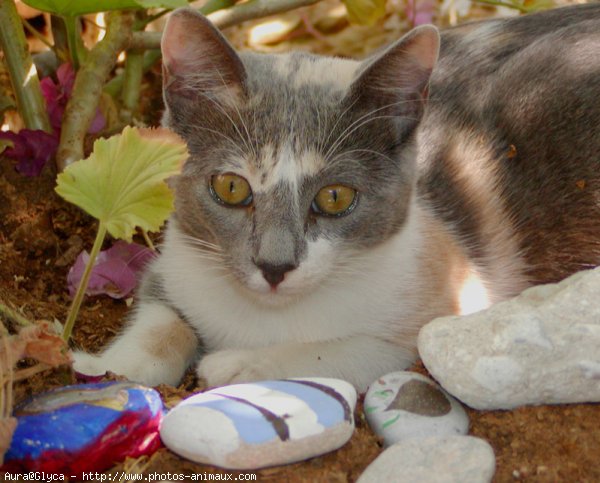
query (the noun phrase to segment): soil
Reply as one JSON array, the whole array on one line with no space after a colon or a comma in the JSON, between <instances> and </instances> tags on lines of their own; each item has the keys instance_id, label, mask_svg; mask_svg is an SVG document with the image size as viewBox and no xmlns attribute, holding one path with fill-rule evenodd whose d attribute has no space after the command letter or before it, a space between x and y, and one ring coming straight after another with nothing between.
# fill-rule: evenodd
<instances>
[{"instance_id":1,"label":"soil","mask_svg":"<svg viewBox=\"0 0 600 483\"><path fill-rule=\"evenodd\" d=\"M95 222L76 208L62 201L54 192L54 174L47 170L39 178L25 178L14 171L12 162L2 159L0 163L0 299L32 320L43 319L64 321L70 301L66 285L67 271L82 247L90 249L95 233ZM568 405L525 407L510 411L468 411L471 419L470 434L483 438L493 446L497 458L496 482L521 481L558 482L600 482L600 404ZM367 427L360 403L356 415L356 432L350 441L338 451L300 463L257 471L259 481L316 482L354 482L368 464L382 451L381 442ZM85 300L73 337L74 345L90 351L97 351L117 332L128 309L126 302L99 296ZM192 474L224 471L184 460L166 449L161 449L150 458L115 466L108 473L123 469L142 468L144 473L167 473ZM69 367L41 373L17 384L15 392L16 404L36 393L75 381ZM168 406L204 387L190 372L179 387L162 386L158 388ZM422 365L416 363L414 370L426 373Z\"/></svg>"}]
</instances>

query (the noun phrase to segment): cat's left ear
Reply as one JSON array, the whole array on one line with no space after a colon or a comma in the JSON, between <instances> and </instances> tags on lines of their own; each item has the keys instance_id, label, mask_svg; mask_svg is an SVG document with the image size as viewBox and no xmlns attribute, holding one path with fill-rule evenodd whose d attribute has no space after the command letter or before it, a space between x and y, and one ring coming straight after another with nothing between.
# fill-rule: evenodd
<instances>
[{"instance_id":1,"label":"cat's left ear","mask_svg":"<svg viewBox=\"0 0 600 483\"><path fill-rule=\"evenodd\" d=\"M440 43L440 36L438 31L434 26L426 25L414 29L382 52L365 62L357 77L351 87L351 95L373 105L389 107L397 115L401 115L407 110L412 111L417 105L408 106L411 102L421 104L427 98L429 78L438 58Z\"/></svg>"}]
</instances>

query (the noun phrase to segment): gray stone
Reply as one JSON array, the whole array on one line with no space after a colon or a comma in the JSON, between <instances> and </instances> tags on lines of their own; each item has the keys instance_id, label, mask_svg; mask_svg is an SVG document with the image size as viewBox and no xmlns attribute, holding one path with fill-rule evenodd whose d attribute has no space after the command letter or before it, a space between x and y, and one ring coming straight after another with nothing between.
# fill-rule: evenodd
<instances>
[{"instance_id":1,"label":"gray stone","mask_svg":"<svg viewBox=\"0 0 600 483\"><path fill-rule=\"evenodd\" d=\"M578 273L559 283L539 286L525 290L520 296L471 315L438 318L423 327L418 337L418 347L421 358L431 374L446 390L465 403L477 409L510 409L521 405L590 402L600 402L600 268Z\"/></svg>"},{"instance_id":2,"label":"gray stone","mask_svg":"<svg viewBox=\"0 0 600 483\"><path fill-rule=\"evenodd\" d=\"M425 482L430 483L487 483L491 481L495 471L495 457L491 446L484 440L469 436L435 436L427 438L415 438L400 442L389 447L371 463L357 481L357 483L379 483L384 482L405 483Z\"/></svg>"},{"instance_id":3,"label":"gray stone","mask_svg":"<svg viewBox=\"0 0 600 483\"><path fill-rule=\"evenodd\" d=\"M469 423L468 417L459 402L450 396L431 380L415 372L401 371L385 375L372 384L366 394L364 404L367 421L375 433L382 437L386 446L391 445L407 438L440 435L449 435L464 434L468 431Z\"/></svg>"}]
</instances>

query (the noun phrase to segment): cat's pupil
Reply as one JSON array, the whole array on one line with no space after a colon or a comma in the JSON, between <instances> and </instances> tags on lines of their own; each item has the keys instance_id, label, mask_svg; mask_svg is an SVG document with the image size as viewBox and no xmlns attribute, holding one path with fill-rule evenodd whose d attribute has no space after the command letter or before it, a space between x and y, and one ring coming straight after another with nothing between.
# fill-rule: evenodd
<instances>
[{"instance_id":1,"label":"cat's pupil","mask_svg":"<svg viewBox=\"0 0 600 483\"><path fill-rule=\"evenodd\" d=\"M331 193L333 200L334 203L337 203L338 196L337 189L336 191L335 189L331 191Z\"/></svg>"},{"instance_id":2,"label":"cat's pupil","mask_svg":"<svg viewBox=\"0 0 600 483\"><path fill-rule=\"evenodd\" d=\"M235 190L235 184L233 180L231 181L230 182L229 189L230 193L233 193Z\"/></svg>"}]
</instances>

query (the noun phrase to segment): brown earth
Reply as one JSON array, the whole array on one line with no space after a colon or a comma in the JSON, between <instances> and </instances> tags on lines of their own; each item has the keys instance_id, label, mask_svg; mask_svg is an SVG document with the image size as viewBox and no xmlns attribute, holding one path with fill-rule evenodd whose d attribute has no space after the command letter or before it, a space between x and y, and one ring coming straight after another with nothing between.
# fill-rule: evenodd
<instances>
[{"instance_id":1,"label":"brown earth","mask_svg":"<svg viewBox=\"0 0 600 483\"><path fill-rule=\"evenodd\" d=\"M14 172L12 162L0 159L0 299L31 319L64 320L70 302L66 286L66 273L82 247L91 248L96 226L92 219L61 200L53 191L53 174L47 170L40 178L25 178ZM520 481L561 482L600 482L600 404L570 405L526 407L511 411L468 411L472 422L470 434L484 438L493 446L497 460L496 482ZM341 450L301 463L258 471L258 481L320 482L355 481L368 464L382 451L381 444L367 427L360 405L356 415L357 430L351 440ZM94 297L86 299L74 335L74 344L91 351L97 350L117 332L127 308L125 302L103 297ZM119 465L111 470L144 468L144 473L175 473L188 474L223 471L187 461L162 448L151 458ZM73 378L68 367L44 372L19 383L16 388L16 403L40 391L72 382ZM159 388L169 407L192 392L202 388L191 373L178 388L163 386ZM426 372L421 365L415 365L417 371Z\"/></svg>"}]
</instances>

